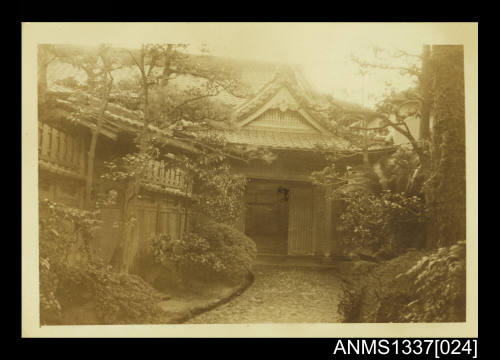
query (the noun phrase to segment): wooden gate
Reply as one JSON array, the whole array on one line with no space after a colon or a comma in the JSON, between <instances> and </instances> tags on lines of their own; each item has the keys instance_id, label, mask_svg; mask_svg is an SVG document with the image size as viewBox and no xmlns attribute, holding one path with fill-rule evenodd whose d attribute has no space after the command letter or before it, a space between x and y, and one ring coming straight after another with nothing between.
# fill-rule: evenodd
<instances>
[{"instance_id":1,"label":"wooden gate","mask_svg":"<svg viewBox=\"0 0 500 360\"><path fill-rule=\"evenodd\" d=\"M288 255L311 255L314 253L313 232L313 205L312 188L304 187L295 187L291 189L289 196L289 219L288 242Z\"/></svg>"}]
</instances>

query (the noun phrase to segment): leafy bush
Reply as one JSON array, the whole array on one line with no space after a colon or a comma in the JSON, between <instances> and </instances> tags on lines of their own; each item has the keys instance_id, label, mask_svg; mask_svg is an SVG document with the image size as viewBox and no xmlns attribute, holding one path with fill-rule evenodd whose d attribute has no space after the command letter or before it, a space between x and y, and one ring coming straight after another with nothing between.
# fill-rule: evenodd
<instances>
[{"instance_id":1,"label":"leafy bush","mask_svg":"<svg viewBox=\"0 0 500 360\"><path fill-rule=\"evenodd\" d=\"M240 278L247 275L251 269L252 264L256 257L256 246L253 240L248 237L243 233L233 227L223 224L212 223L208 222L196 230L199 235L208 241L211 249L222 265L219 270L227 277Z\"/></svg>"},{"instance_id":2,"label":"leafy bush","mask_svg":"<svg viewBox=\"0 0 500 360\"><path fill-rule=\"evenodd\" d=\"M347 323L354 323L359 322L360 315L361 309L365 295L365 287L361 286L352 286L353 284L347 285L343 283L342 286L342 290L339 296L339 303L337 309L342 318L342 322Z\"/></svg>"},{"instance_id":3,"label":"leafy bush","mask_svg":"<svg viewBox=\"0 0 500 360\"><path fill-rule=\"evenodd\" d=\"M94 230L98 224L97 213L72 208L44 199L39 201L39 248L40 260L39 264L40 284L40 320L42 324L58 323L61 316L61 304L55 295L59 284L59 277L70 264L74 265L85 266L90 262L92 257L89 244Z\"/></svg>"},{"instance_id":4,"label":"leafy bush","mask_svg":"<svg viewBox=\"0 0 500 360\"><path fill-rule=\"evenodd\" d=\"M254 242L244 234L228 225L209 222L202 226L198 226L195 232L186 233L181 240L171 240L167 235L157 235L152 237L150 250L156 262L160 263L168 267L173 263L184 277L188 279L221 280L236 281L246 276L250 270L256 255L256 247Z\"/></svg>"},{"instance_id":5,"label":"leafy bush","mask_svg":"<svg viewBox=\"0 0 500 360\"><path fill-rule=\"evenodd\" d=\"M61 306L55 294L59 280L55 272L51 269L49 261L46 259L40 259L39 273L40 279L40 321L41 325L58 323L61 318Z\"/></svg>"},{"instance_id":6,"label":"leafy bush","mask_svg":"<svg viewBox=\"0 0 500 360\"><path fill-rule=\"evenodd\" d=\"M246 186L246 180L244 176L233 172L230 166L226 164L219 164L212 167L198 172L196 191L198 195L198 201L192 210L197 214L196 218L207 218L216 222L234 225L239 222L244 208L244 204L243 200Z\"/></svg>"},{"instance_id":7,"label":"leafy bush","mask_svg":"<svg viewBox=\"0 0 500 360\"><path fill-rule=\"evenodd\" d=\"M77 261L85 263L89 261L91 257L89 242L92 238L95 230L100 223L98 216L99 212L92 212L69 207L63 204L52 202L47 199L44 199L39 202L39 222L40 240L39 244L40 256L43 259L47 259L52 265L66 264Z\"/></svg>"},{"instance_id":8,"label":"leafy bush","mask_svg":"<svg viewBox=\"0 0 500 360\"><path fill-rule=\"evenodd\" d=\"M66 310L90 303L94 305L93 314L85 314L86 318L94 316L98 324L143 323L151 323L160 321L161 309L157 306L163 296L138 276L113 272L111 268L100 263L91 253L89 243L92 238L95 228L99 223L97 212L90 212L72 208L41 199L39 208L40 288L40 321L42 325L61 324Z\"/></svg>"},{"instance_id":9,"label":"leafy bush","mask_svg":"<svg viewBox=\"0 0 500 360\"><path fill-rule=\"evenodd\" d=\"M466 297L465 254L465 241L458 244L432 252L428 251L408 251L400 256L379 265L371 272L352 279L344 288L340 296L338 311L343 317L343 322L458 322L465 321Z\"/></svg>"},{"instance_id":10,"label":"leafy bush","mask_svg":"<svg viewBox=\"0 0 500 360\"><path fill-rule=\"evenodd\" d=\"M63 306L68 308L85 304L89 302L93 303L96 318L99 324L127 324L156 323L161 320L162 311L158 304L163 299L163 295L154 289L138 276L113 272L105 268L91 266L85 269L74 267L67 268L65 272L60 275L60 281L61 285L58 290L57 295Z\"/></svg>"},{"instance_id":11,"label":"leafy bush","mask_svg":"<svg viewBox=\"0 0 500 360\"><path fill-rule=\"evenodd\" d=\"M378 195L366 193L356 193L344 198L347 204L345 211L341 216L342 226L342 245L346 251L359 247L369 248L375 250L386 247L399 249L411 247L421 247L423 239L415 236L423 234L427 217L426 207L423 200L416 196L408 197L401 193L394 193L389 190L384 190Z\"/></svg>"},{"instance_id":12,"label":"leafy bush","mask_svg":"<svg viewBox=\"0 0 500 360\"><path fill-rule=\"evenodd\" d=\"M411 287L412 301L399 316L399 321L422 322L450 322L465 321L466 297L466 289L465 240L450 247L441 248L432 254L423 258L404 274L399 275L398 279L403 282L409 283Z\"/></svg>"}]
</instances>

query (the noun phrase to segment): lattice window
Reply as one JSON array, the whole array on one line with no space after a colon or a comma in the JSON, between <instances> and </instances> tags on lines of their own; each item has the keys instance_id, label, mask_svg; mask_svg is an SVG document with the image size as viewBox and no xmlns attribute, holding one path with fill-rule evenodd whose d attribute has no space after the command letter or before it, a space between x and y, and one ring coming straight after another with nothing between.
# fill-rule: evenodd
<instances>
[{"instance_id":1,"label":"lattice window","mask_svg":"<svg viewBox=\"0 0 500 360\"><path fill-rule=\"evenodd\" d=\"M299 112L290 110L282 111L278 109L269 109L246 126L246 128L255 129L259 129L273 131L295 132L304 133L318 133L318 131L311 126L307 121Z\"/></svg>"}]
</instances>

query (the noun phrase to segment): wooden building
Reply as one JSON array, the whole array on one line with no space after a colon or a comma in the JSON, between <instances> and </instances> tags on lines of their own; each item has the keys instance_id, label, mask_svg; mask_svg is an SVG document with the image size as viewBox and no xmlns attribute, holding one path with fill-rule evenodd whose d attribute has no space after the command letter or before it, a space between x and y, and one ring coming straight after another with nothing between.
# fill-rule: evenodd
<instances>
[{"instance_id":1,"label":"wooden building","mask_svg":"<svg viewBox=\"0 0 500 360\"><path fill-rule=\"evenodd\" d=\"M85 183L90 139L100 104L98 99L88 94L79 94L73 89L53 85L47 93L45 103L39 104L38 143L39 165L39 198L82 208L84 203ZM190 201L192 188L180 170L167 169L162 161L152 161L144 175L140 199L135 199L131 205L132 211L137 220L135 235L144 245L153 233L167 233L173 238L179 238L187 226L187 208ZM93 185L93 202L97 201L97 194L111 193L115 190L112 185L101 180L101 176L105 171L104 163L134 151L134 138L142 126L140 114L117 104L109 103L96 148ZM107 205L101 205L102 224L92 244L95 252L101 256L104 261L109 262L121 238L122 200L119 195L114 203ZM151 126L151 130L159 137L164 136L162 152L183 152L188 153L192 150L182 143L172 139L168 131Z\"/></svg>"},{"instance_id":2,"label":"wooden building","mask_svg":"<svg viewBox=\"0 0 500 360\"><path fill-rule=\"evenodd\" d=\"M268 148L277 156L275 162L253 161L248 164L234 162L233 167L246 176L248 183L245 199L246 210L240 221L240 229L255 241L260 254L311 256L329 254L339 254L338 210L327 196L332 189L311 184L311 172L323 169L327 164L318 148L325 147L340 153L352 154L353 148L349 142L335 135L324 110L332 106L323 96L315 93L295 68L281 64L271 73L269 65L237 64L237 69L254 95L245 99L223 94L212 101L221 101L234 108L230 126L214 127L208 130L223 136L231 143ZM98 114L99 100L89 95L78 95L75 90L53 85L49 92L53 98L51 105L45 106L51 111L41 111L39 115L39 173L40 195L79 207L83 204L84 186L88 146L92 128L97 120L93 115L75 118L84 108L86 114ZM167 233L177 239L188 224L186 211L192 191L180 172L166 171L161 163L154 163L146 177L141 198L133 204L138 222L137 236L144 242L154 233ZM141 114L112 102L108 105L105 121L97 147L94 173L96 192L105 192L110 190L101 186L100 177L104 170L103 162L134 151L133 138L142 127ZM103 224L96 246L108 261L119 239L119 230L115 225L121 218L120 205L103 208ZM160 129L151 124L151 130L164 139L163 151L175 153L193 151L180 141L176 141L170 130ZM182 86L196 86L189 77L179 76L170 83L186 82ZM356 111L366 111L354 104L340 102L343 107L352 105ZM256 80L267 81L256 92Z\"/></svg>"},{"instance_id":3,"label":"wooden building","mask_svg":"<svg viewBox=\"0 0 500 360\"><path fill-rule=\"evenodd\" d=\"M313 93L309 89L308 85L292 67L280 66L276 71L273 78L253 97L235 109L233 117L233 129L218 130L230 143L260 146L271 149L277 156L275 162L254 161L249 164L234 163L234 167L246 176L248 183L246 194L246 211L241 221L241 229L256 242L259 254L312 256L335 252L336 241L334 221L337 215L332 208L332 202L327 197L328 187L312 185L310 178L311 172L323 169L326 164L317 146L321 146L346 151L350 145L327 129L327 124L321 115Z\"/></svg>"}]
</instances>

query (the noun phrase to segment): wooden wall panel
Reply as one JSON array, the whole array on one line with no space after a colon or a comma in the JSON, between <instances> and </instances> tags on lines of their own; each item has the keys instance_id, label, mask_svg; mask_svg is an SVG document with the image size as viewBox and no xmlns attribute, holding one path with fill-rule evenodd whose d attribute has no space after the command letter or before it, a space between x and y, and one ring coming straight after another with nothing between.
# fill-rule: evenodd
<instances>
[{"instance_id":1,"label":"wooden wall panel","mask_svg":"<svg viewBox=\"0 0 500 360\"><path fill-rule=\"evenodd\" d=\"M327 251L328 243L327 245L326 216L326 187L322 186L314 186L313 191L313 226L314 248L316 255L322 255Z\"/></svg>"},{"instance_id":2,"label":"wooden wall panel","mask_svg":"<svg viewBox=\"0 0 500 360\"><path fill-rule=\"evenodd\" d=\"M100 257L105 263L109 263L116 248L121 238L121 229L120 225L121 215L121 209L117 208L103 208L101 211L101 217L102 223L91 243L94 255Z\"/></svg>"},{"instance_id":3,"label":"wooden wall panel","mask_svg":"<svg viewBox=\"0 0 500 360\"><path fill-rule=\"evenodd\" d=\"M50 157L50 153L51 133L51 129L48 125L44 124L43 127L43 133L42 144L41 157L46 158Z\"/></svg>"},{"instance_id":4,"label":"wooden wall panel","mask_svg":"<svg viewBox=\"0 0 500 360\"><path fill-rule=\"evenodd\" d=\"M290 189L289 200L289 220L288 243L288 253L291 255L311 255L314 253L313 224L313 205L312 188L307 188L298 187Z\"/></svg>"}]
</instances>

